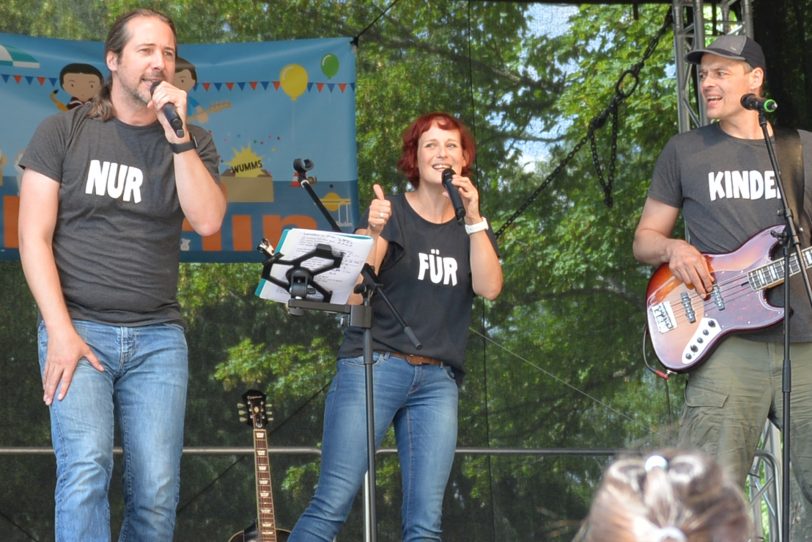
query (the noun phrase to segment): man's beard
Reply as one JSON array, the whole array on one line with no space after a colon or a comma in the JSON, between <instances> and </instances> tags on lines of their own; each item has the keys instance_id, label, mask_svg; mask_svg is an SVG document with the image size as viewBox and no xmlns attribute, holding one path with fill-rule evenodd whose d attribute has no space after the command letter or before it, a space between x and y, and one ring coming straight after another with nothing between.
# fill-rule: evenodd
<instances>
[{"instance_id":1,"label":"man's beard","mask_svg":"<svg viewBox=\"0 0 812 542\"><path fill-rule=\"evenodd\" d=\"M146 106L151 100L151 95L145 95L139 81L139 85L134 88L126 88L127 93L134 104L137 104Z\"/></svg>"},{"instance_id":2,"label":"man's beard","mask_svg":"<svg viewBox=\"0 0 812 542\"><path fill-rule=\"evenodd\" d=\"M123 96L133 105L140 107L145 106L151 101L151 96L149 92L143 88L144 80L139 78L137 83L134 87L127 84L120 78L118 78L118 83L121 87Z\"/></svg>"}]
</instances>

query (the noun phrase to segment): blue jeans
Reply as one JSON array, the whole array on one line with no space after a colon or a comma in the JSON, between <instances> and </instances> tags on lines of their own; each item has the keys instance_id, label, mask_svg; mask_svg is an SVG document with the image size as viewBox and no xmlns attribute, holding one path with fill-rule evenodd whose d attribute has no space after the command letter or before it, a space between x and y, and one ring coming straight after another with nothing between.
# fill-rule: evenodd
<instances>
[{"instance_id":1,"label":"blue jeans","mask_svg":"<svg viewBox=\"0 0 812 542\"><path fill-rule=\"evenodd\" d=\"M178 499L188 370L186 341L182 328L174 324L159 324L140 327L125 327L75 320L74 325L79 334L93 350L106 370L99 372L84 359L79 362L69 391L63 400L54 400L50 408L52 438L57 467L55 526L57 542L106 542L111 539L108 491L113 467L114 411L117 417L124 455L123 489L125 494L125 513L119 541L172 541ZM41 322L38 335L40 368L44 368L47 346L47 331Z\"/></svg>"},{"instance_id":2,"label":"blue jeans","mask_svg":"<svg viewBox=\"0 0 812 542\"><path fill-rule=\"evenodd\" d=\"M388 426L394 424L402 478L402 537L404 542L431 540L440 541L442 503L456 448L458 391L451 368L447 366L412 366L405 361L388 353L374 353L373 371L376 448L380 445ZM332 541L348 516L355 496L363 481L368 465L366 450L365 371L362 357L338 359L338 368L326 399L320 477L315 495L294 528L289 542Z\"/></svg>"}]
</instances>

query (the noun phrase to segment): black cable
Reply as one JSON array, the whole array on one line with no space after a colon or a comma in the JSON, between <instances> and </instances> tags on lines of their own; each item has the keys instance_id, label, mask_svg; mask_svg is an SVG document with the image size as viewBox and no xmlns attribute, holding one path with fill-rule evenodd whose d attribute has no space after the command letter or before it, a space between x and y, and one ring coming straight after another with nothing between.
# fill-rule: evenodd
<instances>
[{"instance_id":1,"label":"black cable","mask_svg":"<svg viewBox=\"0 0 812 542\"><path fill-rule=\"evenodd\" d=\"M668 371L664 372L659 370L651 365L648 360L647 351L646 345L647 345L646 339L648 338L648 326L644 324L643 331L642 354L645 368L654 374L658 377L661 378L667 382L671 376Z\"/></svg>"},{"instance_id":2,"label":"black cable","mask_svg":"<svg viewBox=\"0 0 812 542\"><path fill-rule=\"evenodd\" d=\"M665 382L665 394L667 413L668 411L669 426L673 428L674 422L674 418L672 406L670 398L670 391L669 382L667 379Z\"/></svg>"},{"instance_id":3,"label":"black cable","mask_svg":"<svg viewBox=\"0 0 812 542\"><path fill-rule=\"evenodd\" d=\"M232 469L237 465L245 460L249 456L245 455L241 455L215 477L207 484L183 503L179 505L176 514L178 517L189 506L200 497L206 493L221 479Z\"/></svg>"},{"instance_id":4,"label":"black cable","mask_svg":"<svg viewBox=\"0 0 812 542\"><path fill-rule=\"evenodd\" d=\"M468 77L469 95L471 106L471 116L470 127L475 137L477 136L477 113L475 91L473 80L472 45L473 41L473 22L472 3L468 1L467 8L467 37ZM486 439L486 443L490 448L491 442L491 433L489 411L489 392L487 342L482 340L483 387L484 405L483 404ZM494 512L497 508L494 486L493 457L489 455L485 457L488 474L488 481L491 504L490 510L492 535L491 539L496 540L497 526L497 518ZM481 326L484 330L486 308L483 302L480 320ZM475 170L480 174L479 163L479 155L475 159ZM484 187L483 183L478 183L480 193Z\"/></svg>"},{"instance_id":5,"label":"black cable","mask_svg":"<svg viewBox=\"0 0 812 542\"><path fill-rule=\"evenodd\" d=\"M489 388L488 367L487 342L482 340L483 380L483 391L484 401L483 405L487 446L491 448L491 433L489 411ZM496 498L494 486L493 459L493 455L487 455L485 459L487 464L488 480L491 504L490 510L491 516L492 540L497 540L496 534L497 528L495 510L497 510L498 504ZM483 336L484 334L485 308L485 304L481 303L482 310Z\"/></svg>"},{"instance_id":6,"label":"black cable","mask_svg":"<svg viewBox=\"0 0 812 542\"><path fill-rule=\"evenodd\" d=\"M18 530L24 534L28 539L36 542L40 542L37 538L23 527L16 522L0 508L0 516L6 520Z\"/></svg>"},{"instance_id":7,"label":"black cable","mask_svg":"<svg viewBox=\"0 0 812 542\"><path fill-rule=\"evenodd\" d=\"M393 0L374 20L365 27L351 40L351 44L356 47L359 45L360 37L376 24L381 18L397 4L401 0Z\"/></svg>"},{"instance_id":8,"label":"black cable","mask_svg":"<svg viewBox=\"0 0 812 542\"><path fill-rule=\"evenodd\" d=\"M650 371L658 377L664 380L665 384L665 395L666 405L669 421L669 425L673 426L674 419L670 397L670 389L668 384L670 377L673 373L667 370L663 371L658 370L649 363L647 355L647 349L648 325L643 325L643 333L642 354L645 368Z\"/></svg>"},{"instance_id":9,"label":"black cable","mask_svg":"<svg viewBox=\"0 0 812 542\"><path fill-rule=\"evenodd\" d=\"M638 76L645 63L651 56L665 33L672 27L673 19L672 9L668 7L663 23L657 33L650 41L643 55L642 59L631 68L624 71L617 80L614 94L607 107L590 121L588 131L575 145L567 155L541 183L507 219L495 234L497 239L518 219L537 198L540 194L566 167L580 150L588 141L592 143L593 153L593 160L600 183L605 195L604 199L607 205L611 207L613 172L616 155L615 142L613 146L608 178L605 182L594 142L595 131L603 127L607 119L611 117L613 122L613 133L612 138L616 143L617 129L617 109L621 102L629 98L636 88L638 81ZM629 90L623 89L626 77L632 77L632 84Z\"/></svg>"}]
</instances>

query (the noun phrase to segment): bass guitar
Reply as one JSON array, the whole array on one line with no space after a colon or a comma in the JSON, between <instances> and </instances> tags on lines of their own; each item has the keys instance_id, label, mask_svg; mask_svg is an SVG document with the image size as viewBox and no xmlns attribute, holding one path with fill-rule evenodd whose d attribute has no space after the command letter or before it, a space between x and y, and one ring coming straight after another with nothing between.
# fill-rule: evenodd
<instances>
[{"instance_id":1,"label":"bass guitar","mask_svg":"<svg viewBox=\"0 0 812 542\"><path fill-rule=\"evenodd\" d=\"M784 282L784 258L771 260L770 255L784 229L782 224L762 230L734 252L716 255L705 255L715 281L709 297L705 299L672 275L666 264L660 265L649 281L646 296L647 322L653 348L662 365L672 372L687 372L703 362L724 337L732 333L758 330L776 323L783 318L785 309L768 304L765 291ZM812 247L802 251L803 269L812 268ZM790 277L800 272L796 255L792 253L790 261Z\"/></svg>"},{"instance_id":2,"label":"bass guitar","mask_svg":"<svg viewBox=\"0 0 812 542\"><path fill-rule=\"evenodd\" d=\"M229 542L286 542L290 533L286 530L278 529L276 525L266 427L269 421L270 417L265 394L257 390L247 390L242 397L243 401L240 405L240 419L252 427L253 437L257 515L253 523L242 531L236 533L230 537Z\"/></svg>"}]
</instances>

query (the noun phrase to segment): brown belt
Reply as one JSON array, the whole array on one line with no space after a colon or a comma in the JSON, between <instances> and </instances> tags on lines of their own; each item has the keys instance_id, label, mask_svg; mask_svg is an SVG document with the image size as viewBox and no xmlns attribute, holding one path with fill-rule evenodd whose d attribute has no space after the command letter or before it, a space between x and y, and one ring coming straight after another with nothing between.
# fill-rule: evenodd
<instances>
[{"instance_id":1,"label":"brown belt","mask_svg":"<svg viewBox=\"0 0 812 542\"><path fill-rule=\"evenodd\" d=\"M409 354L398 352L391 352L391 355L396 357L401 358L408 362L409 364L417 366L422 365L436 365L438 366L443 365L443 362L437 359L431 357L413 354Z\"/></svg>"}]
</instances>

